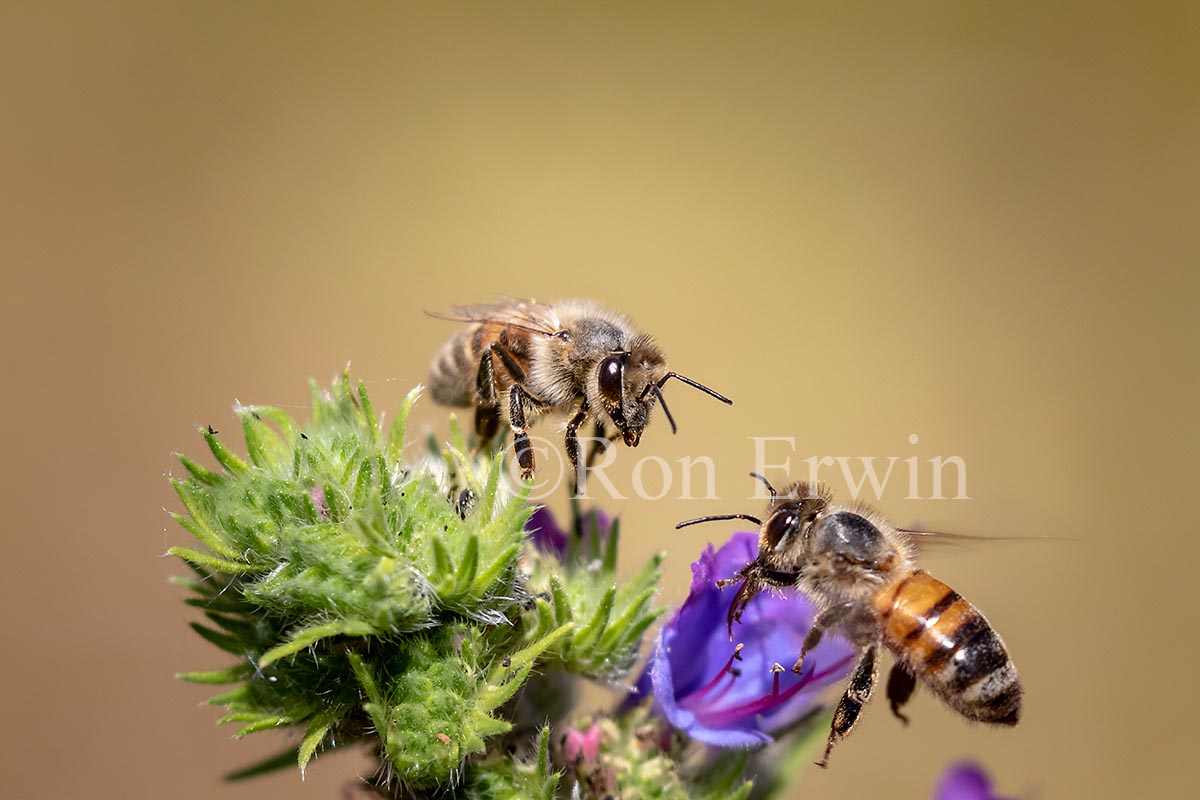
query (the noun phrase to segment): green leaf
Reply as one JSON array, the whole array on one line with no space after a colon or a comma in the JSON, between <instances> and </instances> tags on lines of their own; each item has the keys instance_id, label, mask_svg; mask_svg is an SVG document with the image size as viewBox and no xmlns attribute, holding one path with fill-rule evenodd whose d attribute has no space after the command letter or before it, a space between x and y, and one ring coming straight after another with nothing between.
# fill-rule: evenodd
<instances>
[{"instance_id":1,"label":"green leaf","mask_svg":"<svg viewBox=\"0 0 1200 800\"><path fill-rule=\"evenodd\" d=\"M479 519L491 520L495 511L495 505L498 493L499 483L503 468L503 460L497 457L492 459L489 467L486 484L480 502Z\"/></svg>"},{"instance_id":2,"label":"green leaf","mask_svg":"<svg viewBox=\"0 0 1200 800\"><path fill-rule=\"evenodd\" d=\"M613 608L617 590L615 586L611 586L606 592L591 619L586 626L578 630L575 635L575 646L580 649L585 649L600 637L606 627Z\"/></svg>"},{"instance_id":3,"label":"green leaf","mask_svg":"<svg viewBox=\"0 0 1200 800\"><path fill-rule=\"evenodd\" d=\"M280 475L290 472L292 457L291 447L283 442L277 433L262 421L256 409L252 407L241 407L236 410L241 415L248 456L255 466Z\"/></svg>"},{"instance_id":4,"label":"green leaf","mask_svg":"<svg viewBox=\"0 0 1200 800\"><path fill-rule=\"evenodd\" d=\"M355 636L367 636L378 632L370 624L356 620L336 620L327 623L309 626L296 631L286 643L273 648L263 654L258 665L261 670L285 657L305 649L323 639L338 635Z\"/></svg>"},{"instance_id":5,"label":"green leaf","mask_svg":"<svg viewBox=\"0 0 1200 800\"><path fill-rule=\"evenodd\" d=\"M233 782L261 776L294 765L297 759L297 748L289 748L289 749L224 776L224 781Z\"/></svg>"},{"instance_id":6,"label":"green leaf","mask_svg":"<svg viewBox=\"0 0 1200 800\"><path fill-rule=\"evenodd\" d=\"M644 591L636 597L618 617L612 621L607 630L601 638L600 643L601 647L610 648L616 645L620 638L624 638L631 625L635 623L644 612L647 606L657 590L652 588Z\"/></svg>"},{"instance_id":7,"label":"green leaf","mask_svg":"<svg viewBox=\"0 0 1200 800\"><path fill-rule=\"evenodd\" d=\"M489 677L489 686L480 693L479 710L488 712L498 707L511 698L523 684L537 658L569 633L574 624L569 623L559 627L537 641L510 657L507 666L498 665L492 668Z\"/></svg>"},{"instance_id":8,"label":"green leaf","mask_svg":"<svg viewBox=\"0 0 1200 800\"><path fill-rule=\"evenodd\" d=\"M436 582L439 578L444 586L448 579L452 580L453 570L449 554L440 534L436 533L430 538L433 560L433 574L429 577Z\"/></svg>"},{"instance_id":9,"label":"green leaf","mask_svg":"<svg viewBox=\"0 0 1200 800\"><path fill-rule=\"evenodd\" d=\"M365 382L360 379L357 386L358 396L362 405L362 414L366 423L364 427L372 444L376 444L379 437L378 418L377 418L367 390Z\"/></svg>"},{"instance_id":10,"label":"green leaf","mask_svg":"<svg viewBox=\"0 0 1200 800\"><path fill-rule=\"evenodd\" d=\"M482 596L487 593L491 586L500 579L502 573L512 565L521 551L523 544L515 543L501 551L488 567L478 575L472 587L471 592L474 596Z\"/></svg>"},{"instance_id":11,"label":"green leaf","mask_svg":"<svg viewBox=\"0 0 1200 800\"><path fill-rule=\"evenodd\" d=\"M249 701L251 697L251 692L248 684L243 683L235 688L210 697L204 702L208 705L217 706L225 706L231 709L239 706Z\"/></svg>"},{"instance_id":12,"label":"green leaf","mask_svg":"<svg viewBox=\"0 0 1200 800\"><path fill-rule=\"evenodd\" d=\"M249 678L253 673L253 668L247 664L243 664L225 669L203 672L193 672L177 673L175 678L188 682L200 684L217 685L232 684Z\"/></svg>"},{"instance_id":13,"label":"green leaf","mask_svg":"<svg viewBox=\"0 0 1200 800\"><path fill-rule=\"evenodd\" d=\"M214 630L195 622L190 622L189 626L203 638L221 649L234 655L245 656L245 648L239 640L227 634Z\"/></svg>"},{"instance_id":14,"label":"green leaf","mask_svg":"<svg viewBox=\"0 0 1200 800\"><path fill-rule=\"evenodd\" d=\"M310 723L296 753L296 761L303 777L305 768L330 729L345 710L341 708L334 708L315 716Z\"/></svg>"},{"instance_id":15,"label":"green leaf","mask_svg":"<svg viewBox=\"0 0 1200 800\"><path fill-rule=\"evenodd\" d=\"M291 725L296 721L293 717L286 715L270 715L258 718L243 727L235 733L235 738L240 739L253 733L281 728ZM229 719L230 715L226 715L219 722L238 721Z\"/></svg>"},{"instance_id":16,"label":"green leaf","mask_svg":"<svg viewBox=\"0 0 1200 800\"><path fill-rule=\"evenodd\" d=\"M605 546L603 558L603 571L607 574L615 573L617 562L618 545L620 532L620 519L615 517L612 521L610 531ZM593 538L599 538L598 531Z\"/></svg>"},{"instance_id":17,"label":"green leaf","mask_svg":"<svg viewBox=\"0 0 1200 800\"><path fill-rule=\"evenodd\" d=\"M423 391L423 386L419 386L410 391L401 405L389 431L386 452L389 464L395 465L401 463L404 451L406 427L410 412Z\"/></svg>"},{"instance_id":18,"label":"green leaf","mask_svg":"<svg viewBox=\"0 0 1200 800\"><path fill-rule=\"evenodd\" d=\"M467 537L467 543L457 570L457 583L465 592L472 584L477 574L479 559L479 538L476 534Z\"/></svg>"},{"instance_id":19,"label":"green leaf","mask_svg":"<svg viewBox=\"0 0 1200 800\"><path fill-rule=\"evenodd\" d=\"M201 433L217 461L229 472L234 475L244 475L249 471L250 467L227 448L217 438L216 433L209 428L201 428Z\"/></svg>"},{"instance_id":20,"label":"green leaf","mask_svg":"<svg viewBox=\"0 0 1200 800\"><path fill-rule=\"evenodd\" d=\"M564 624L573 620L573 611L569 600L557 575L551 575L550 580L550 591L556 620L559 625Z\"/></svg>"},{"instance_id":21,"label":"green leaf","mask_svg":"<svg viewBox=\"0 0 1200 800\"><path fill-rule=\"evenodd\" d=\"M211 550L228 559L234 559L239 557L238 551L230 546L217 534L206 525L195 518L186 516L175 512L170 512L170 516L181 526Z\"/></svg>"},{"instance_id":22,"label":"green leaf","mask_svg":"<svg viewBox=\"0 0 1200 800\"><path fill-rule=\"evenodd\" d=\"M220 474L209 470L185 455L181 454L177 454L181 463L192 477L200 482L210 486L217 486L222 482L223 478Z\"/></svg>"},{"instance_id":23,"label":"green leaf","mask_svg":"<svg viewBox=\"0 0 1200 800\"><path fill-rule=\"evenodd\" d=\"M204 554L184 547L175 546L168 549L167 553L181 558L194 564L208 568L218 572L233 574L252 572L257 569L253 564L239 563Z\"/></svg>"}]
</instances>

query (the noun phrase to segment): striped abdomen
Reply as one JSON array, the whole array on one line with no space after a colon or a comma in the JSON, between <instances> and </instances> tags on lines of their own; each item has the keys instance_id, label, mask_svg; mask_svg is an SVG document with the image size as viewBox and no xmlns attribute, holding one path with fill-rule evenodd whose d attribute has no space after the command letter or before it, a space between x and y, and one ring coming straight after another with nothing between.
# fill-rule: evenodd
<instances>
[{"instance_id":1,"label":"striped abdomen","mask_svg":"<svg viewBox=\"0 0 1200 800\"><path fill-rule=\"evenodd\" d=\"M428 384L432 397L436 403L453 406L471 406L477 404L479 367L484 350L497 341L521 368L527 370L529 366L528 332L499 322L476 322L466 327L444 345L431 364ZM503 393L512 383L510 376L499 358L493 358L494 371L497 393Z\"/></svg>"},{"instance_id":2,"label":"striped abdomen","mask_svg":"<svg viewBox=\"0 0 1200 800\"><path fill-rule=\"evenodd\" d=\"M874 599L875 608L883 622L885 643L918 680L954 709L971 719L994 724L1016 725L1020 714L1022 688L1016 671L1001 639L978 610L945 584L923 571L917 571L881 589Z\"/></svg>"}]
</instances>

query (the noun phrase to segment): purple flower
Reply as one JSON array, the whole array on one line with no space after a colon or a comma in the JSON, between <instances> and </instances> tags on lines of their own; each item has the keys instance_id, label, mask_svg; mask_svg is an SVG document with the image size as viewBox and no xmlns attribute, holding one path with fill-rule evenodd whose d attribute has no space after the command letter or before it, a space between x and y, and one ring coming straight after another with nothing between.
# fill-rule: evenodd
<instances>
[{"instance_id":1,"label":"purple flower","mask_svg":"<svg viewBox=\"0 0 1200 800\"><path fill-rule=\"evenodd\" d=\"M544 553L556 555L562 562L570 556L573 534L559 527L552 513L546 507L540 506L524 525L529 539L538 550ZM605 513L598 509L590 509L579 515L579 552L587 555L595 549L601 551L613 527L613 520ZM595 536L599 538L594 549L592 540Z\"/></svg>"},{"instance_id":2,"label":"purple flower","mask_svg":"<svg viewBox=\"0 0 1200 800\"><path fill-rule=\"evenodd\" d=\"M941 778L934 795L934 800L1005 800L991 790L991 782L982 769L973 763L963 762L951 767Z\"/></svg>"},{"instance_id":3,"label":"purple flower","mask_svg":"<svg viewBox=\"0 0 1200 800\"><path fill-rule=\"evenodd\" d=\"M710 544L692 566L693 578L688 598L659 634L651 661L634 692L643 695L652 688L657 707L673 726L686 732L692 739L721 747L747 747L768 744L815 707L819 689L845 678L854 655L848 643L829 635L806 657L802 675L790 671L814 615L814 607L799 594L762 592L750 602L734 632L735 640L743 645L738 653L727 637L726 615L738 587L715 588L717 580L729 578L757 556L757 534L737 533L716 552ZM782 670L772 668L777 662L786 665Z\"/></svg>"}]
</instances>

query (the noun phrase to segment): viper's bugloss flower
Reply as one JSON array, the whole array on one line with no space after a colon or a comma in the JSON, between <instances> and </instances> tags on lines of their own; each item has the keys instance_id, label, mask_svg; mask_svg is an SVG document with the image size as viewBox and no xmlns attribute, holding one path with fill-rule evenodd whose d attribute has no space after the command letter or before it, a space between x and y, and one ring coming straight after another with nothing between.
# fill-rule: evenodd
<instances>
[{"instance_id":1,"label":"viper's bugloss flower","mask_svg":"<svg viewBox=\"0 0 1200 800\"><path fill-rule=\"evenodd\" d=\"M526 523L525 528L529 539L540 552L557 556L561 560L567 560L570 551L573 534L559 526L554 516L545 506L539 507ZM580 553L589 553L595 550L603 550L604 544L611 532L613 525L613 520L609 515L599 509L590 509L579 514L579 529L577 538ZM597 540L593 548L593 538Z\"/></svg>"},{"instance_id":2,"label":"viper's bugloss flower","mask_svg":"<svg viewBox=\"0 0 1200 800\"><path fill-rule=\"evenodd\" d=\"M970 762L962 762L952 766L943 776L939 782L934 795L934 800L1006 800L993 792L990 779L980 767Z\"/></svg>"},{"instance_id":3,"label":"viper's bugloss flower","mask_svg":"<svg viewBox=\"0 0 1200 800\"><path fill-rule=\"evenodd\" d=\"M693 578L688 598L660 633L650 663L634 692L640 697L652 690L656 706L673 726L685 732L694 740L721 747L748 747L768 744L816 707L819 690L844 678L854 657L850 645L829 635L807 656L800 676L790 670L814 617L814 606L799 594L762 591L750 602L733 632L738 648L728 640L726 618L737 587L716 588L717 581L731 577L757 556L757 534L737 533L717 551L710 544L692 565Z\"/></svg>"}]
</instances>

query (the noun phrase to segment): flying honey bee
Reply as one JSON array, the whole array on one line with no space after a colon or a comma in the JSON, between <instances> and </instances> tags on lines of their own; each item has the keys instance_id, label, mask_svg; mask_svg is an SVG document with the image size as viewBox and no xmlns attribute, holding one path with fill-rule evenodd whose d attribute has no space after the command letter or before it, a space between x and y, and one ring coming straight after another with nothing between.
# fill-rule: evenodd
<instances>
[{"instance_id":1,"label":"flying honey bee","mask_svg":"<svg viewBox=\"0 0 1200 800\"><path fill-rule=\"evenodd\" d=\"M917 680L950 707L971 720L1013 727L1019 720L1023 690L1018 675L1002 640L982 614L951 588L916 566L914 549L905 531L896 528L868 507L835 505L828 487L797 482L780 495L763 476L753 473L772 493L765 523L754 515L740 514L709 516L678 523L677 528L713 520L746 519L760 527L758 557L730 579L718 582L719 587L742 583L728 612L729 632L757 592L770 587L796 587L817 605L819 612L804 639L793 671L799 673L806 655L819 643L825 630L836 630L861 651L855 669L835 712L821 767L827 766L832 747L851 732L877 684L880 650L885 645L895 657L886 692L894 715L907 722L900 709L911 696Z\"/></svg>"},{"instance_id":2,"label":"flying honey bee","mask_svg":"<svg viewBox=\"0 0 1200 800\"><path fill-rule=\"evenodd\" d=\"M661 405L674 433L676 427L660 388L673 377L731 406L732 401L700 383L668 369L663 354L651 337L637 329L627 318L589 300L566 301L546 305L530 300L510 300L499 304L459 307L438 317L470 324L442 347L431 366L429 383L434 400L440 404L475 408L475 430L481 447L495 437L502 419L510 425L522 480L533 476L536 462L526 429L535 418L550 412L571 412L565 434L565 447L574 475L579 467L578 429L590 417L595 418L597 438L613 440L620 436L628 447L637 447L656 399ZM611 434L606 431L606 421L616 429Z\"/></svg>"}]
</instances>

